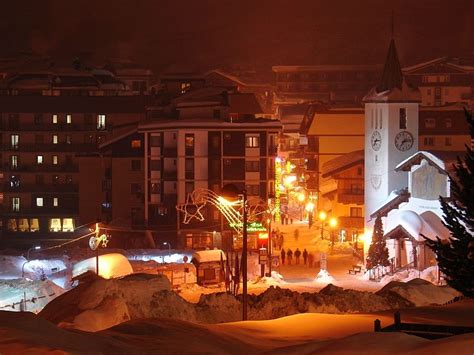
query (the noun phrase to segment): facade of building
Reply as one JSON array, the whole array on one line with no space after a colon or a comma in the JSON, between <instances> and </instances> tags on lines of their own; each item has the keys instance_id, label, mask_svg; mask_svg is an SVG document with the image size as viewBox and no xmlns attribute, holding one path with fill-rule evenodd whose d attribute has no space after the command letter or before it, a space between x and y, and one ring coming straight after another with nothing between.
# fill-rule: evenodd
<instances>
[{"instance_id":1,"label":"facade of building","mask_svg":"<svg viewBox=\"0 0 474 355\"><path fill-rule=\"evenodd\" d=\"M96 218L89 220L90 215L81 213L95 207L89 206L88 199L91 195L84 194L84 181L100 186L102 178L92 170L86 171L84 175L91 175L85 180L81 179L81 171L78 157L96 154L98 146L114 135L119 134L144 119L148 97L140 96L121 97L117 96L97 97L83 96L0 96L0 104L2 108L1 121L1 139L2 153L0 157L1 164L2 186L0 193L2 205L2 240L17 244L72 238L78 226L95 222Z\"/></svg>"},{"instance_id":2,"label":"facade of building","mask_svg":"<svg viewBox=\"0 0 474 355\"><path fill-rule=\"evenodd\" d=\"M183 214L177 212L176 206L185 204L190 193L199 188L211 190L219 194L223 186L233 183L239 190L246 189L250 198L266 201L274 192L274 162L277 152L277 139L281 126L278 121L252 117L243 108L231 114L232 108L225 94L197 98L197 93L190 93L188 99L177 102L175 109L178 113L174 119L155 119L140 124L139 132L144 134L145 163L145 219L149 225L158 228L173 228L178 234L176 244L180 247L199 249L218 247L226 249L234 247L230 231L218 210L210 205L200 211L205 218L203 222L194 220L187 224L183 223Z\"/></svg>"}]
</instances>

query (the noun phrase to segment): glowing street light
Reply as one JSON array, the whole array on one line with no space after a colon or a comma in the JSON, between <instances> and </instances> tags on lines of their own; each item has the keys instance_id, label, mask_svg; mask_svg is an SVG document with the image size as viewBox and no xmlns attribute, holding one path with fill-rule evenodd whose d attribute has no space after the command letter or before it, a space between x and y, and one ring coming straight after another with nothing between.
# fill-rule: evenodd
<instances>
[{"instance_id":1,"label":"glowing street light","mask_svg":"<svg viewBox=\"0 0 474 355\"><path fill-rule=\"evenodd\" d=\"M333 228L335 228L336 227L338 223L336 218L332 217L333 218L330 218L329 222L329 226Z\"/></svg>"},{"instance_id":2,"label":"glowing street light","mask_svg":"<svg viewBox=\"0 0 474 355\"><path fill-rule=\"evenodd\" d=\"M28 249L26 259L27 259L22 265L22 278L24 278L24 266L30 261L29 254L30 256L30 251L35 250L40 250L41 248L41 246L35 246Z\"/></svg>"},{"instance_id":3,"label":"glowing street light","mask_svg":"<svg viewBox=\"0 0 474 355\"><path fill-rule=\"evenodd\" d=\"M327 213L323 210L321 211L320 211L318 216L320 221L324 222L325 221L327 217Z\"/></svg>"},{"instance_id":4,"label":"glowing street light","mask_svg":"<svg viewBox=\"0 0 474 355\"><path fill-rule=\"evenodd\" d=\"M163 242L163 245L167 245L168 246L169 254L169 258L171 261L171 247L169 242Z\"/></svg>"}]
</instances>

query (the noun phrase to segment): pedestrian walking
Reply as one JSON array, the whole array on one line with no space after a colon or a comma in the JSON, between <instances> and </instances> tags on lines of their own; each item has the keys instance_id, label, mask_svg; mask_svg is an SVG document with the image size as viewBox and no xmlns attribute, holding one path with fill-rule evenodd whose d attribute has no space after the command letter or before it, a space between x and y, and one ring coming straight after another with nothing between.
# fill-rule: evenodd
<instances>
[{"instance_id":1,"label":"pedestrian walking","mask_svg":"<svg viewBox=\"0 0 474 355\"><path fill-rule=\"evenodd\" d=\"M282 233L280 233L279 237L279 241L280 249L284 248L283 247L284 241L284 237Z\"/></svg>"},{"instance_id":2,"label":"pedestrian walking","mask_svg":"<svg viewBox=\"0 0 474 355\"><path fill-rule=\"evenodd\" d=\"M291 265L293 253L291 249L288 249L287 253L288 265Z\"/></svg>"},{"instance_id":3,"label":"pedestrian walking","mask_svg":"<svg viewBox=\"0 0 474 355\"><path fill-rule=\"evenodd\" d=\"M307 250L305 248L302 254L304 263L305 266L307 264L308 254Z\"/></svg>"},{"instance_id":4,"label":"pedestrian walking","mask_svg":"<svg viewBox=\"0 0 474 355\"><path fill-rule=\"evenodd\" d=\"M308 256L308 265L311 269L313 267L314 259L314 258L313 254L309 253Z\"/></svg>"},{"instance_id":5,"label":"pedestrian walking","mask_svg":"<svg viewBox=\"0 0 474 355\"><path fill-rule=\"evenodd\" d=\"M298 247L295 252L296 265L299 265L300 264L300 260L301 252Z\"/></svg>"},{"instance_id":6,"label":"pedestrian walking","mask_svg":"<svg viewBox=\"0 0 474 355\"><path fill-rule=\"evenodd\" d=\"M281 249L281 259L282 265L285 265L285 261L286 253L284 249Z\"/></svg>"}]
</instances>

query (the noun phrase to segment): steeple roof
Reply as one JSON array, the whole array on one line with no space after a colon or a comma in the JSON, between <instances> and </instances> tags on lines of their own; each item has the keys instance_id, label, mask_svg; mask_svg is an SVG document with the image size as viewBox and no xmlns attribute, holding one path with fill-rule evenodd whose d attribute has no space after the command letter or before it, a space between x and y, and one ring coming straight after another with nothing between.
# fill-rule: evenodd
<instances>
[{"instance_id":1,"label":"steeple roof","mask_svg":"<svg viewBox=\"0 0 474 355\"><path fill-rule=\"evenodd\" d=\"M389 48L384 67L381 83L377 87L377 92L381 92L389 90L396 88L401 89L403 81L403 76L402 71L397 52L394 39L392 38Z\"/></svg>"},{"instance_id":2,"label":"steeple roof","mask_svg":"<svg viewBox=\"0 0 474 355\"><path fill-rule=\"evenodd\" d=\"M418 89L409 85L404 79L400 63L395 45L394 39L392 38L388 51L381 81L377 86L373 87L363 99L364 102L386 102L421 102L421 94Z\"/></svg>"}]
</instances>

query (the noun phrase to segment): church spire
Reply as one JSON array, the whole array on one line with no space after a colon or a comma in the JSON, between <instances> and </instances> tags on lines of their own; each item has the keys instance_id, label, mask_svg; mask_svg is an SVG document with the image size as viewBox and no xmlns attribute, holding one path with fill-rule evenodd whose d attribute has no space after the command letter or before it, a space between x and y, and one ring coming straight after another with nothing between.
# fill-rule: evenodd
<instances>
[{"instance_id":1,"label":"church spire","mask_svg":"<svg viewBox=\"0 0 474 355\"><path fill-rule=\"evenodd\" d=\"M396 48L394 39L392 38L385 63L381 83L377 87L377 92L381 92L397 88L401 89L403 81L403 76Z\"/></svg>"}]
</instances>

